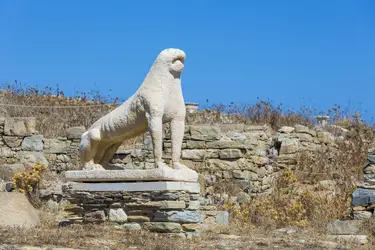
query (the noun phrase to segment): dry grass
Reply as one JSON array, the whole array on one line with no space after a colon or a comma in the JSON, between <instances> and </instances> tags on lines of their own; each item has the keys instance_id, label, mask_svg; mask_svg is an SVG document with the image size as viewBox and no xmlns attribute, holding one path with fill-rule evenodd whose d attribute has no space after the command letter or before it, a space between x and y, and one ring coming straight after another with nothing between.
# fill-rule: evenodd
<instances>
[{"instance_id":1,"label":"dry grass","mask_svg":"<svg viewBox=\"0 0 375 250\"><path fill-rule=\"evenodd\" d=\"M73 126L82 126L89 127L95 121L110 111L117 106L118 98L108 99L101 97L98 92L93 91L89 93L78 93L73 97L66 97L63 92L58 87L54 89L49 87L42 90L35 88L22 86L15 83L15 84L1 87L7 91L0 92L0 103L7 106L0 106L0 116L11 117L28 117L32 116L37 118L37 130L41 133L48 137L65 136L66 129Z\"/></svg>"},{"instance_id":2,"label":"dry grass","mask_svg":"<svg viewBox=\"0 0 375 250\"><path fill-rule=\"evenodd\" d=\"M301 154L295 170L285 169L276 181L274 189L270 195L259 197L247 203L239 205L233 202L227 202L221 208L230 211L233 223L238 228L237 233L246 233L255 227L266 232L280 228L291 226L313 232L319 235L324 235L327 224L331 221L339 219L348 219L351 207L351 195L355 188L356 182L362 178L362 171L366 161L367 153L374 139L374 135L371 128L359 122L350 125L350 131L342 141L337 143L336 148L331 150L327 147L323 150ZM224 190L234 190L231 184L226 187L220 187ZM332 186L320 184L321 179Z\"/></svg>"},{"instance_id":3,"label":"dry grass","mask_svg":"<svg viewBox=\"0 0 375 250\"><path fill-rule=\"evenodd\" d=\"M62 90L58 87L54 88L48 87L42 88L26 86L16 81L10 85L0 85L0 89L5 90L0 92L0 104L8 104L6 105L0 105L0 116L17 117L34 116L38 119L37 130L47 137L64 136L67 128L74 126L83 126L88 127L95 121L118 106L122 101L117 97L103 97L98 90L86 92L78 92L71 96L66 96ZM336 105L331 109L324 112L308 108L304 106L297 110L293 109L285 109L282 104L274 105L272 102L258 99L256 103L252 104L238 104L232 103L228 105L220 104L214 104L203 110L193 114L188 114L186 120L188 124L206 123L235 123L258 124L267 124L275 128L300 124L312 127L315 123L314 115L329 115L331 122L346 126L350 121L349 114L346 114L340 106Z\"/></svg>"}]
</instances>

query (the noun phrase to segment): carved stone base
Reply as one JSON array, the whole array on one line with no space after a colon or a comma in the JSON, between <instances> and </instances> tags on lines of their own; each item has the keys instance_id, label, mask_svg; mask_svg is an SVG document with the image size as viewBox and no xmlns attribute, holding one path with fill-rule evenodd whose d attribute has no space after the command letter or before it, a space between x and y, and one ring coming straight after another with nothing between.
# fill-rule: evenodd
<instances>
[{"instance_id":1,"label":"carved stone base","mask_svg":"<svg viewBox=\"0 0 375 250\"><path fill-rule=\"evenodd\" d=\"M186 168L178 169L174 169L168 167L162 168L142 170L111 170L97 171L93 170L73 171L66 171L65 176L68 181L81 182L113 182L136 181L172 181L193 182L197 182L198 178L198 173L193 170Z\"/></svg>"}]
</instances>

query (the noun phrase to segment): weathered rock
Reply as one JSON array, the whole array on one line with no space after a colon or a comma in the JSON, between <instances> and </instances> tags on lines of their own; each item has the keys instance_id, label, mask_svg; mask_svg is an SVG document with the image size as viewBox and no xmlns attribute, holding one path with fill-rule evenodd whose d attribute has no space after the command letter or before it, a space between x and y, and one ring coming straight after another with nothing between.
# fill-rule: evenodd
<instances>
[{"instance_id":1,"label":"weathered rock","mask_svg":"<svg viewBox=\"0 0 375 250\"><path fill-rule=\"evenodd\" d=\"M352 194L352 205L354 206L358 206L369 205L375 203L375 190L371 189L357 188Z\"/></svg>"},{"instance_id":2,"label":"weathered rock","mask_svg":"<svg viewBox=\"0 0 375 250\"><path fill-rule=\"evenodd\" d=\"M4 147L1 147L0 145L0 158L9 158L14 156L14 154L12 150L10 148L2 146Z\"/></svg>"},{"instance_id":3,"label":"weathered rock","mask_svg":"<svg viewBox=\"0 0 375 250\"><path fill-rule=\"evenodd\" d=\"M366 220L370 218L371 218L372 214L372 212L368 211L353 211L353 219L356 220Z\"/></svg>"},{"instance_id":4,"label":"weathered rock","mask_svg":"<svg viewBox=\"0 0 375 250\"><path fill-rule=\"evenodd\" d=\"M36 122L36 118L34 117L7 117L5 118L4 129L4 134L10 136L29 136L35 133Z\"/></svg>"},{"instance_id":5,"label":"weathered rock","mask_svg":"<svg viewBox=\"0 0 375 250\"><path fill-rule=\"evenodd\" d=\"M185 231L200 231L201 229L201 225L199 224L182 224L182 229Z\"/></svg>"},{"instance_id":6,"label":"weathered rock","mask_svg":"<svg viewBox=\"0 0 375 250\"><path fill-rule=\"evenodd\" d=\"M25 152L20 152L19 159L20 157L20 162L26 167L31 167L36 164L39 163L43 163L47 168L49 164L44 155L42 152L35 152L23 151Z\"/></svg>"},{"instance_id":7,"label":"weathered rock","mask_svg":"<svg viewBox=\"0 0 375 250\"><path fill-rule=\"evenodd\" d=\"M221 132L226 133L224 132L237 131L241 132L244 131L245 127L245 124L241 123L228 123L226 124L221 124L219 125Z\"/></svg>"},{"instance_id":8,"label":"weathered rock","mask_svg":"<svg viewBox=\"0 0 375 250\"><path fill-rule=\"evenodd\" d=\"M146 230L154 232L165 233L177 233L181 232L181 226L179 223L163 222L146 222L144 223L143 224L143 228Z\"/></svg>"},{"instance_id":9,"label":"weathered rock","mask_svg":"<svg viewBox=\"0 0 375 250\"><path fill-rule=\"evenodd\" d=\"M216 218L216 222L219 226L220 225L226 226L229 225L229 213L226 211L217 211Z\"/></svg>"},{"instance_id":10,"label":"weathered rock","mask_svg":"<svg viewBox=\"0 0 375 250\"><path fill-rule=\"evenodd\" d=\"M226 136L230 138L231 140L238 141L245 141L247 140L247 136L242 133L231 131L230 131L226 133Z\"/></svg>"},{"instance_id":11,"label":"weathered rock","mask_svg":"<svg viewBox=\"0 0 375 250\"><path fill-rule=\"evenodd\" d=\"M43 151L43 135L33 135L29 137L25 137L21 144L22 150L29 151Z\"/></svg>"},{"instance_id":12,"label":"weathered rock","mask_svg":"<svg viewBox=\"0 0 375 250\"><path fill-rule=\"evenodd\" d=\"M141 230L141 225L138 223L125 223L120 226L123 228L123 229L131 231L136 230Z\"/></svg>"},{"instance_id":13,"label":"weathered rock","mask_svg":"<svg viewBox=\"0 0 375 250\"><path fill-rule=\"evenodd\" d=\"M300 146L300 143L298 139L288 139L281 142L281 146L279 152L280 156L282 154L291 154L295 153L299 150Z\"/></svg>"},{"instance_id":14,"label":"weathered rock","mask_svg":"<svg viewBox=\"0 0 375 250\"><path fill-rule=\"evenodd\" d=\"M295 132L298 133L305 133L310 135L314 137L316 136L316 132L312 130L311 131L308 127L301 125L297 124L296 126L295 124Z\"/></svg>"},{"instance_id":15,"label":"weathered rock","mask_svg":"<svg viewBox=\"0 0 375 250\"><path fill-rule=\"evenodd\" d=\"M197 211L191 211L188 210L184 211L157 211L153 220L153 221L158 222L169 222L188 223L200 223L201 219L200 213Z\"/></svg>"},{"instance_id":16,"label":"weathered rock","mask_svg":"<svg viewBox=\"0 0 375 250\"><path fill-rule=\"evenodd\" d=\"M355 211L365 211L368 209L366 207L360 206L356 206L352 207L352 210Z\"/></svg>"},{"instance_id":17,"label":"weathered rock","mask_svg":"<svg viewBox=\"0 0 375 250\"><path fill-rule=\"evenodd\" d=\"M354 235L359 233L360 231L360 227L362 223L362 221L358 220L349 220L343 221L337 220L328 224L327 229L328 233L334 235Z\"/></svg>"},{"instance_id":18,"label":"weathered rock","mask_svg":"<svg viewBox=\"0 0 375 250\"><path fill-rule=\"evenodd\" d=\"M219 156L219 151L214 149L210 149L206 150L202 149L185 149L187 150L182 150L182 159L195 160L203 160L209 158L218 158Z\"/></svg>"},{"instance_id":19,"label":"weathered rock","mask_svg":"<svg viewBox=\"0 0 375 250\"><path fill-rule=\"evenodd\" d=\"M65 153L67 153L70 147L70 141L64 141L57 139L44 139L44 152L48 154Z\"/></svg>"},{"instance_id":20,"label":"weathered rock","mask_svg":"<svg viewBox=\"0 0 375 250\"><path fill-rule=\"evenodd\" d=\"M109 221L111 222L122 223L126 222L128 218L126 214L122 208L117 208L119 209L110 209L109 212Z\"/></svg>"},{"instance_id":21,"label":"weathered rock","mask_svg":"<svg viewBox=\"0 0 375 250\"><path fill-rule=\"evenodd\" d=\"M283 133L291 133L296 129L293 127L284 126L282 127L278 130L278 132Z\"/></svg>"},{"instance_id":22,"label":"weathered rock","mask_svg":"<svg viewBox=\"0 0 375 250\"><path fill-rule=\"evenodd\" d=\"M86 213L83 218L83 221L86 223L101 223L105 221L106 221L106 217L104 211L98 210L100 211L89 212L91 213Z\"/></svg>"},{"instance_id":23,"label":"weathered rock","mask_svg":"<svg viewBox=\"0 0 375 250\"><path fill-rule=\"evenodd\" d=\"M220 159L235 159L240 158L244 155L243 154L240 149L224 149L222 150L221 150L219 155Z\"/></svg>"},{"instance_id":24,"label":"weathered rock","mask_svg":"<svg viewBox=\"0 0 375 250\"><path fill-rule=\"evenodd\" d=\"M206 148L206 146L205 141L196 141L188 140L186 143L186 148L189 149L202 149Z\"/></svg>"},{"instance_id":25,"label":"weathered rock","mask_svg":"<svg viewBox=\"0 0 375 250\"><path fill-rule=\"evenodd\" d=\"M197 200L193 200L189 201L189 203L187 209L190 210L195 210L199 209L200 205L200 202Z\"/></svg>"},{"instance_id":26,"label":"weathered rock","mask_svg":"<svg viewBox=\"0 0 375 250\"><path fill-rule=\"evenodd\" d=\"M251 159L254 164L258 165L263 166L269 163L269 158L265 157L257 156L252 156Z\"/></svg>"},{"instance_id":27,"label":"weathered rock","mask_svg":"<svg viewBox=\"0 0 375 250\"><path fill-rule=\"evenodd\" d=\"M223 140L219 140L217 141L207 142L206 144L206 148L219 149L236 148L241 149L245 149L249 147L246 141L241 141Z\"/></svg>"},{"instance_id":28,"label":"weathered rock","mask_svg":"<svg viewBox=\"0 0 375 250\"><path fill-rule=\"evenodd\" d=\"M86 129L85 128L84 126L78 126L76 127L72 127L67 129L66 134L67 139L80 139L82 134L84 133Z\"/></svg>"},{"instance_id":29,"label":"weathered rock","mask_svg":"<svg viewBox=\"0 0 375 250\"><path fill-rule=\"evenodd\" d=\"M261 178L265 177L266 175L266 169L264 167L260 167L256 172L258 177Z\"/></svg>"},{"instance_id":30,"label":"weathered rock","mask_svg":"<svg viewBox=\"0 0 375 250\"><path fill-rule=\"evenodd\" d=\"M3 140L5 144L6 145L11 148L16 148L20 146L22 142L22 138L15 136L3 136Z\"/></svg>"},{"instance_id":31,"label":"weathered rock","mask_svg":"<svg viewBox=\"0 0 375 250\"><path fill-rule=\"evenodd\" d=\"M334 142L335 138L334 137L331 133L327 132L318 132L317 135L318 140L322 143L329 144L335 143Z\"/></svg>"},{"instance_id":32,"label":"weathered rock","mask_svg":"<svg viewBox=\"0 0 375 250\"><path fill-rule=\"evenodd\" d=\"M153 194L152 197L153 200L177 200L179 199L179 195L175 193L163 193L159 194Z\"/></svg>"},{"instance_id":33,"label":"weathered rock","mask_svg":"<svg viewBox=\"0 0 375 250\"><path fill-rule=\"evenodd\" d=\"M56 161L59 162L61 162L66 163L71 161L70 157L68 155L64 154L58 154L56 157Z\"/></svg>"},{"instance_id":34,"label":"weathered rock","mask_svg":"<svg viewBox=\"0 0 375 250\"><path fill-rule=\"evenodd\" d=\"M221 134L220 127L216 126L204 125L191 125L190 127L191 139L196 140L208 141L219 140L221 136Z\"/></svg>"},{"instance_id":35,"label":"weathered rock","mask_svg":"<svg viewBox=\"0 0 375 250\"><path fill-rule=\"evenodd\" d=\"M17 192L5 193L7 192L0 192L0 227L5 227L9 226L14 227L34 227L40 224L38 216L35 210L29 202L25 195Z\"/></svg>"},{"instance_id":36,"label":"weathered rock","mask_svg":"<svg viewBox=\"0 0 375 250\"><path fill-rule=\"evenodd\" d=\"M241 171L243 170L233 170L232 173L234 178L237 179L248 179L249 177L249 171L247 170Z\"/></svg>"},{"instance_id":37,"label":"weathered rock","mask_svg":"<svg viewBox=\"0 0 375 250\"><path fill-rule=\"evenodd\" d=\"M127 219L128 219L129 222L150 222L150 218L146 216L134 215L129 216L131 215L129 215Z\"/></svg>"}]
</instances>

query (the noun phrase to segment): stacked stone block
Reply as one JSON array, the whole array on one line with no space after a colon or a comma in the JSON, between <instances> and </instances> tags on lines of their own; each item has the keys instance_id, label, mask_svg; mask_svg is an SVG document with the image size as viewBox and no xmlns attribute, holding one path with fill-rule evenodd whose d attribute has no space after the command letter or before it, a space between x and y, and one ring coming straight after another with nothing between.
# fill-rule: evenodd
<instances>
[{"instance_id":1,"label":"stacked stone block","mask_svg":"<svg viewBox=\"0 0 375 250\"><path fill-rule=\"evenodd\" d=\"M200 212L199 189L181 190L146 191L148 187L152 187L153 183L147 182L143 182L144 190L140 192L118 191L112 191L108 192L98 191L76 191L69 183L63 186L64 199L69 201L70 205L64 210L70 214L66 219L75 223L99 223L108 222L119 227L127 229L145 229L153 232L178 234L183 233L188 236L198 234L201 230L201 223L203 218Z\"/></svg>"},{"instance_id":2,"label":"stacked stone block","mask_svg":"<svg viewBox=\"0 0 375 250\"><path fill-rule=\"evenodd\" d=\"M375 205L375 152L368 153L367 163L363 171L364 175L364 179L363 184L359 185L357 189L353 192L352 197L352 218L357 220L368 219L372 217L374 213Z\"/></svg>"}]
</instances>

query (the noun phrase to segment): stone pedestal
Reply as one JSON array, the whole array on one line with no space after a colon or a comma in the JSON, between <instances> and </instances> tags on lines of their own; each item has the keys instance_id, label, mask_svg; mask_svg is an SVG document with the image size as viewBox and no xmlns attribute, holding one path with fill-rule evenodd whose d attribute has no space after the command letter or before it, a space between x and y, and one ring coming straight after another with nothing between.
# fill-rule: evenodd
<instances>
[{"instance_id":1,"label":"stone pedestal","mask_svg":"<svg viewBox=\"0 0 375 250\"><path fill-rule=\"evenodd\" d=\"M69 182L63 186L63 197L70 203L66 209L70 214L66 222L81 223L98 223L109 222L118 227L126 229L145 229L153 232L164 233L171 233L189 236L200 234L202 218L200 211L200 204L199 200L200 194L200 185L196 182L163 181L113 182L94 182L90 179L91 182ZM110 175L114 173L107 173Z\"/></svg>"}]
</instances>

